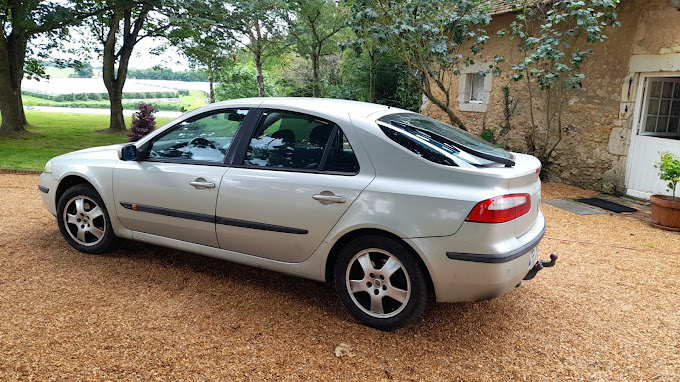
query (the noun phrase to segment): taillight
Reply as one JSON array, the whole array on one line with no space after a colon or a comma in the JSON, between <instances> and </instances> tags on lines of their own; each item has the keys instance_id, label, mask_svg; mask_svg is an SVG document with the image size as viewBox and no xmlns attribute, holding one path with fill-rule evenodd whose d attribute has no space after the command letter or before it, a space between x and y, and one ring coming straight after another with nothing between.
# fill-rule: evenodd
<instances>
[{"instance_id":1,"label":"taillight","mask_svg":"<svg viewBox=\"0 0 680 382\"><path fill-rule=\"evenodd\" d=\"M465 221L485 223L503 223L515 219L528 213L531 207L531 200L529 194L510 194L492 198L478 203L469 214Z\"/></svg>"}]
</instances>

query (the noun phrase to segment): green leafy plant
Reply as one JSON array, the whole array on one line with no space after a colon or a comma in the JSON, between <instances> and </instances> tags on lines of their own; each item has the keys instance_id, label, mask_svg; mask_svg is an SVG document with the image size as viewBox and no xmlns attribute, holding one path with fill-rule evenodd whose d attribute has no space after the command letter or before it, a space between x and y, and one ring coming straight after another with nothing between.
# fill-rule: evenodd
<instances>
[{"instance_id":1,"label":"green leafy plant","mask_svg":"<svg viewBox=\"0 0 680 382\"><path fill-rule=\"evenodd\" d=\"M451 105L456 96L456 90L450 78L461 74L461 69L475 64L475 59L481 56L481 52L485 43L489 38L486 29L491 20L489 3L478 0L431 0L427 1L357 0L352 2L350 7L352 15L348 23L359 38L366 36L380 45L398 53L398 57L407 67L414 84L418 86L418 92L425 95L429 100L446 114L452 124L467 131L465 125ZM493 62L479 74L500 73L499 63L504 59L496 56Z\"/></svg>"},{"instance_id":2,"label":"green leafy plant","mask_svg":"<svg viewBox=\"0 0 680 382\"><path fill-rule=\"evenodd\" d=\"M654 167L659 170L659 176L661 180L668 181L667 186L669 191L672 191L673 197L672 201L675 201L675 194L678 182L680 182L680 158L669 152L660 152L661 157L658 162L656 162Z\"/></svg>"},{"instance_id":3,"label":"green leafy plant","mask_svg":"<svg viewBox=\"0 0 680 382\"><path fill-rule=\"evenodd\" d=\"M490 143L495 144L496 142L496 138L494 133L491 129L485 128L481 132L480 136L481 138Z\"/></svg>"},{"instance_id":4,"label":"green leafy plant","mask_svg":"<svg viewBox=\"0 0 680 382\"><path fill-rule=\"evenodd\" d=\"M512 65L512 80L518 82L522 81L526 87L526 93L530 123L529 130L525 136L528 153L537 157L542 163L545 171L554 159L553 153L562 140L565 129L562 118L563 111L573 91L580 89L585 78L584 65L588 58L594 54L592 47L606 40L605 30L620 26L616 11L618 0L558 0L549 2L516 2L517 11L516 18L507 29L503 29L498 32L499 37L507 36L517 43L522 56L520 61Z\"/></svg>"}]
</instances>

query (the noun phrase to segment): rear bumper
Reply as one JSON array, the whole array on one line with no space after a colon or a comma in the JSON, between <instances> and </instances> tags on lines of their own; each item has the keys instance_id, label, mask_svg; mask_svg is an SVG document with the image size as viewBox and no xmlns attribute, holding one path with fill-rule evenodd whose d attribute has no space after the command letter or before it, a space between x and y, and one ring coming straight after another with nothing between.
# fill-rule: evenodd
<instances>
[{"instance_id":1,"label":"rear bumper","mask_svg":"<svg viewBox=\"0 0 680 382\"><path fill-rule=\"evenodd\" d=\"M521 282L536 262L536 257L532 258L532 250L537 247L545 232L545 220L540 212L534 226L526 233L517 239L514 248L501 253L482 254L451 252L451 238L429 238L409 239L410 244L422 252L433 282L437 301L442 302L474 301L491 299L502 295L508 292Z\"/></svg>"},{"instance_id":2,"label":"rear bumper","mask_svg":"<svg viewBox=\"0 0 680 382\"><path fill-rule=\"evenodd\" d=\"M449 259L493 264L509 262L524 255L525 253L529 252L538 245L545 233L546 227L544 222L543 228L539 235L534 238L529 242L514 250L503 254L499 254L487 255L466 253L448 252L446 254Z\"/></svg>"}]
</instances>

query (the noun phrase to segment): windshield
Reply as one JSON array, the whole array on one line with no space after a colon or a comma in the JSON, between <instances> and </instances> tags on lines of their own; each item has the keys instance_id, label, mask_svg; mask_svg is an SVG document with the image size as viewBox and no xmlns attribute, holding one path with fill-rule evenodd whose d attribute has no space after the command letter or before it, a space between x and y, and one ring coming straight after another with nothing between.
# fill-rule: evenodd
<instances>
[{"instance_id":1,"label":"windshield","mask_svg":"<svg viewBox=\"0 0 680 382\"><path fill-rule=\"evenodd\" d=\"M510 152L494 146L476 136L458 128L416 113L399 113L383 116L377 120L412 138L444 155L455 158L476 166L487 166L499 163L508 166L515 166L514 157Z\"/></svg>"}]
</instances>

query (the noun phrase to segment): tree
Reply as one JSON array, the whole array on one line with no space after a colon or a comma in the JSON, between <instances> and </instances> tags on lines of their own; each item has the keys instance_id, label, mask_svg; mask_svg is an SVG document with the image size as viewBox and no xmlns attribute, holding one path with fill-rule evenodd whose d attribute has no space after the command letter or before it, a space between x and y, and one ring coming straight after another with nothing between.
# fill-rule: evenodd
<instances>
[{"instance_id":1,"label":"tree","mask_svg":"<svg viewBox=\"0 0 680 382\"><path fill-rule=\"evenodd\" d=\"M220 82L215 91L217 100L226 100L239 98L256 97L259 93L259 85L256 80L257 72L252 62L245 64L238 62L232 62L219 74ZM275 91L270 86L266 86L265 90L269 95Z\"/></svg>"},{"instance_id":2,"label":"tree","mask_svg":"<svg viewBox=\"0 0 680 382\"><path fill-rule=\"evenodd\" d=\"M356 37L345 45L353 48L358 55L364 52L368 55L369 61L368 79L369 85L369 93L368 102L376 103L376 64L380 57L388 51L384 43L383 45L378 36L371 27L377 15L371 6L375 0L360 0L352 4L352 11L348 23L351 27Z\"/></svg>"},{"instance_id":3,"label":"tree","mask_svg":"<svg viewBox=\"0 0 680 382\"><path fill-rule=\"evenodd\" d=\"M342 54L334 54L326 56L322 61L321 72L321 79L325 97L367 101L417 111L420 107L422 99L419 89L414 83L413 78L405 64L399 60L397 55L389 51L384 51L377 57L371 57L363 48L361 54L346 49ZM370 75L374 76L372 85ZM311 83L311 76L309 76L308 83ZM374 73L370 74L372 66Z\"/></svg>"},{"instance_id":4,"label":"tree","mask_svg":"<svg viewBox=\"0 0 680 382\"><path fill-rule=\"evenodd\" d=\"M89 19L89 25L99 44L95 49L103 58L102 76L109 95L111 113L109 130L114 131L126 130L126 126L123 117L122 94L128 71L129 64L134 48L142 39L150 37L164 37L166 31L172 24L173 19L168 16L169 10L178 13L173 16L178 18L182 8L174 7L170 0L89 0L90 7L100 13L95 17Z\"/></svg>"},{"instance_id":5,"label":"tree","mask_svg":"<svg viewBox=\"0 0 680 382\"><path fill-rule=\"evenodd\" d=\"M192 3L189 11L191 16L178 21L178 27L169 34L170 42L179 48L188 59L191 67L205 67L208 73L210 103L216 102L214 84L219 73L227 67L236 51L234 41L228 28L223 22L231 18L225 12L222 1L197 1Z\"/></svg>"},{"instance_id":6,"label":"tree","mask_svg":"<svg viewBox=\"0 0 680 382\"><path fill-rule=\"evenodd\" d=\"M282 96L296 97L308 97L312 96L312 76L311 63L306 59L293 52L288 52L277 57L279 61L272 67L272 74L275 79L277 88Z\"/></svg>"},{"instance_id":7,"label":"tree","mask_svg":"<svg viewBox=\"0 0 680 382\"><path fill-rule=\"evenodd\" d=\"M336 42L332 38L346 26L347 10L343 3L330 0L290 0L288 12L284 14L288 27L289 34L293 39L299 54L311 60L313 77L312 90L313 97L321 97L320 78L320 58L338 50Z\"/></svg>"},{"instance_id":8,"label":"tree","mask_svg":"<svg viewBox=\"0 0 680 382\"><path fill-rule=\"evenodd\" d=\"M512 66L514 81L524 81L529 104L530 130L526 135L527 151L538 158L546 169L551 163L553 154L563 137L562 113L570 91L580 89L585 76L582 72L583 65L587 58L593 54L593 50L582 48L608 39L604 32L607 28L619 26L615 9L618 0L560 0L550 3L536 3L529 7L522 8L509 28L499 31L499 36L509 36L518 42L519 48L523 54L523 60ZM543 112L543 127L539 128L538 110Z\"/></svg>"},{"instance_id":9,"label":"tree","mask_svg":"<svg viewBox=\"0 0 680 382\"><path fill-rule=\"evenodd\" d=\"M263 72L263 66L266 60L274 55L281 54L286 45L283 27L284 18L281 12L285 4L280 0L234 0L231 5L233 9L228 19L235 39L252 54L256 71L256 79L258 91L258 96L262 97L266 96Z\"/></svg>"},{"instance_id":10,"label":"tree","mask_svg":"<svg viewBox=\"0 0 680 382\"><path fill-rule=\"evenodd\" d=\"M21 86L22 80L27 71L36 74L44 73L44 69L38 60L31 57L28 51L30 41L38 36L62 36L67 33L67 27L78 23L91 14L77 10L75 4L53 1L25 0L0 0L0 24L3 36L0 40L0 113L2 120L0 127L0 135L7 135L24 132L27 122L24 114L21 93ZM44 48L54 47L55 43L48 43Z\"/></svg>"},{"instance_id":11,"label":"tree","mask_svg":"<svg viewBox=\"0 0 680 382\"><path fill-rule=\"evenodd\" d=\"M161 80L195 82L203 82L208 81L208 76L205 70L201 69L197 70L191 70L175 72L171 69L157 66L147 69L129 69L128 74L128 78Z\"/></svg>"},{"instance_id":12,"label":"tree","mask_svg":"<svg viewBox=\"0 0 680 382\"><path fill-rule=\"evenodd\" d=\"M84 62L77 62L74 66L74 73L68 76L74 78L92 78L94 74L92 65L86 61Z\"/></svg>"},{"instance_id":13,"label":"tree","mask_svg":"<svg viewBox=\"0 0 680 382\"><path fill-rule=\"evenodd\" d=\"M460 74L460 70L463 66L473 64L488 37L484 28L491 20L487 2L480 0L432 0L428 1L412 0L401 1L395 0L365 0L352 4L352 11L359 16L350 20L353 29L364 35L371 36L400 54L401 59L408 65L416 83L420 85L420 92L424 94L449 117L451 123L465 130L464 124L451 108L452 88L451 76ZM496 63L502 59L498 57L488 70L497 71Z\"/></svg>"},{"instance_id":14,"label":"tree","mask_svg":"<svg viewBox=\"0 0 680 382\"><path fill-rule=\"evenodd\" d=\"M232 59L232 53L225 50L226 46L221 44L221 39L212 34L208 34L203 31L197 29L193 37L186 39L182 43L178 45L189 60L190 65L195 68L204 66L208 73L209 91L209 98L211 103L216 102L215 93L215 83L219 74L228 64Z\"/></svg>"}]
</instances>

